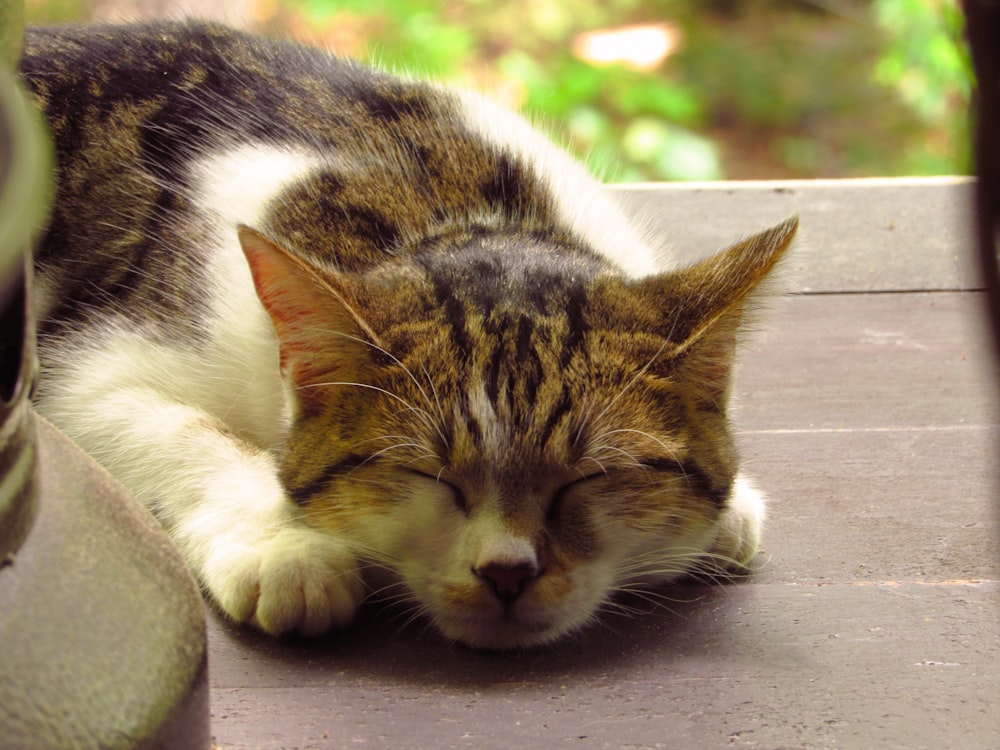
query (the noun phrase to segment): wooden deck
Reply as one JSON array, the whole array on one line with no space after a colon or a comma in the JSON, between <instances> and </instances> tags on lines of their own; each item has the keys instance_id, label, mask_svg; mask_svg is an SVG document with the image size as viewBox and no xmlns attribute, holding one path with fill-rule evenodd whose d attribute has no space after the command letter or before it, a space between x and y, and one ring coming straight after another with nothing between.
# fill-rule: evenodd
<instances>
[{"instance_id":1,"label":"wooden deck","mask_svg":"<svg viewBox=\"0 0 1000 750\"><path fill-rule=\"evenodd\" d=\"M968 183L935 180L654 187L622 190L628 207L650 210L684 257L716 247L797 210L802 216L801 242L792 266L791 296L766 315L762 331L748 347L737 384L740 441L746 465L771 500L760 573L746 583L714 588L691 585L663 592L667 605L631 604L651 611L633 618L611 616L576 639L549 649L515 654L484 654L445 644L422 626L401 629L386 613L367 612L352 631L315 643L273 642L213 621L209 623L213 737L223 750L295 748L540 748L994 748L1000 746L1000 609L997 596L998 421L994 362L982 321L982 299L971 248Z\"/></svg>"}]
</instances>

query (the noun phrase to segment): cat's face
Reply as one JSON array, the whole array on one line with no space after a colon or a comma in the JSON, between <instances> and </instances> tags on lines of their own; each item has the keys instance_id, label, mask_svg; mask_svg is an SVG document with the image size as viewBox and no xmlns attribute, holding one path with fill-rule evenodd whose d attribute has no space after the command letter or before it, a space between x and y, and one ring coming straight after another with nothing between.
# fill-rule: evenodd
<instances>
[{"instance_id":1,"label":"cat's face","mask_svg":"<svg viewBox=\"0 0 1000 750\"><path fill-rule=\"evenodd\" d=\"M297 393L298 410L283 460L283 480L310 523L357 542L361 559L391 570L399 579L382 593L428 617L444 635L476 647L503 648L541 644L591 621L616 591L681 574L711 545L736 472L736 457L724 412L734 325L720 319L735 303L721 290L704 310L691 310L697 279L675 275L657 287L619 281L588 265L537 286L547 302L534 301L530 282L500 299L494 292L545 273L541 266L521 268L472 291L440 289L448 270L411 264L377 278L282 284L262 293L282 342L283 366ZM664 297L667 319L649 309L649 297ZM268 261L256 258L255 274L260 288ZM296 309L293 299L318 293L327 301L312 300ZM312 315L309 335L291 330Z\"/></svg>"},{"instance_id":2,"label":"cat's face","mask_svg":"<svg viewBox=\"0 0 1000 750\"><path fill-rule=\"evenodd\" d=\"M311 523L340 532L366 546L374 559L396 569L406 588L387 592L408 597L449 636L476 646L503 647L547 641L586 622L614 589L645 577L683 571L689 556L706 548L720 510L719 502L736 468L729 449L718 455L698 455L694 405L687 403L683 388L658 375L640 374L648 353L612 352L613 343L593 341L589 355L609 364L589 367L582 358L543 379L534 393L518 392L518 373L510 373L515 393L491 394L477 357L464 359L443 336L412 353L403 363L387 363L363 385L318 385L335 403L343 399L363 401L363 412L346 421L338 408L302 417L295 429L285 465L286 481L301 501ZM308 481L330 465L344 466L321 485Z\"/></svg>"}]
</instances>

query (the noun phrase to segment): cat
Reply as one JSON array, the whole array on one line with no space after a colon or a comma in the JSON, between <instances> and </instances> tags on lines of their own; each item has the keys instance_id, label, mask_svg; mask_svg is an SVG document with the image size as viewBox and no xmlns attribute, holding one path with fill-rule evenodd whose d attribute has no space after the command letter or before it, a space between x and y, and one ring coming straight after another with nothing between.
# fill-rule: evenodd
<instances>
[{"instance_id":1,"label":"cat","mask_svg":"<svg viewBox=\"0 0 1000 750\"><path fill-rule=\"evenodd\" d=\"M269 633L311 636L347 626L367 595L397 602L451 640L483 649L532 648L578 631L613 605L615 595L696 572L725 576L748 568L758 547L765 502L742 475L726 411L738 328L797 231L794 217L688 268L664 270L658 245L633 226L585 170L519 117L478 95L389 75L308 47L190 21L29 29L20 72L51 128L58 167L51 223L36 253L34 292L42 370L35 406L135 493L169 532L208 597L225 616Z\"/></svg>"}]
</instances>

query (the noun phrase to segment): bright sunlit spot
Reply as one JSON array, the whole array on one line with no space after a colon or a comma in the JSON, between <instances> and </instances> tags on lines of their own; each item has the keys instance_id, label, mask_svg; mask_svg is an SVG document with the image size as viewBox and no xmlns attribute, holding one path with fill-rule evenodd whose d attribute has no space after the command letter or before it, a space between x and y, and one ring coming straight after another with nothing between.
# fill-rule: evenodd
<instances>
[{"instance_id":1,"label":"bright sunlit spot","mask_svg":"<svg viewBox=\"0 0 1000 750\"><path fill-rule=\"evenodd\" d=\"M680 41L680 33L677 28L667 24L633 26L584 32L574 38L572 44L573 53L578 58L595 65L623 64L629 67L640 70L650 70L655 68L668 56L677 49Z\"/></svg>"}]
</instances>

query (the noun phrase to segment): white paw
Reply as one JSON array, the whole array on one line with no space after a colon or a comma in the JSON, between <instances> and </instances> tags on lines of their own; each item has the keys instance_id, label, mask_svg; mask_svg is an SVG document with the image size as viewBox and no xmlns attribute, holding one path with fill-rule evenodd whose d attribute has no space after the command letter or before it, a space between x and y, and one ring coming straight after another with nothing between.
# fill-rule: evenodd
<instances>
[{"instance_id":1,"label":"white paw","mask_svg":"<svg viewBox=\"0 0 1000 750\"><path fill-rule=\"evenodd\" d=\"M715 542L710 552L717 564L726 569L735 571L746 570L758 551L765 512L765 505L763 496L749 484L745 477L739 475L728 505L722 516Z\"/></svg>"},{"instance_id":2,"label":"white paw","mask_svg":"<svg viewBox=\"0 0 1000 750\"><path fill-rule=\"evenodd\" d=\"M203 570L203 582L218 606L236 622L249 623L272 635L279 635L294 632L307 636L317 635L333 628L344 627L350 622L365 592L355 559L344 543L327 533L304 527L289 527L251 544L218 542L207 556Z\"/></svg>"}]
</instances>

